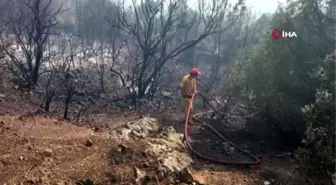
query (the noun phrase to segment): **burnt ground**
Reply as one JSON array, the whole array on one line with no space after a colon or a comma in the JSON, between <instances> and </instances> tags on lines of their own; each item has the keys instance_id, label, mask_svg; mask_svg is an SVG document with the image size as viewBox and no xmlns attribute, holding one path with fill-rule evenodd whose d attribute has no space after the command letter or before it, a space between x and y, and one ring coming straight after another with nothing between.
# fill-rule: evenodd
<instances>
[{"instance_id":1,"label":"burnt ground","mask_svg":"<svg viewBox=\"0 0 336 185\"><path fill-rule=\"evenodd\" d=\"M284 147L273 140L269 140L257 131L250 130L250 127L242 126L242 120L233 120L227 121L211 119L203 117L200 120L210 125L220 133L224 137L239 147L257 156L260 160L260 164L251 166L247 165L235 165L231 164L223 165L201 159L191 152L191 154L196 161L194 165L194 169L209 169L220 172L225 171L235 171L237 170L245 174L253 173L258 171L257 180L253 181L257 184L264 184L265 179L274 184L279 184L283 183L288 184L298 184L293 180L296 167L290 155L283 155L284 151L283 152ZM230 151L231 145L227 143L221 138L216 135L211 129L197 122L193 121L189 129L189 134L191 141L191 146L202 155L217 160L234 161L256 161L245 153L241 152L238 150ZM166 116L161 116L161 121L175 128L182 133L184 132L183 114L175 113L176 115L170 114Z\"/></svg>"},{"instance_id":2,"label":"burnt ground","mask_svg":"<svg viewBox=\"0 0 336 185\"><path fill-rule=\"evenodd\" d=\"M100 112L90 115L91 120L80 122L69 122L50 115L35 115L36 105L31 105L24 97L12 92L2 92L6 96L0 100L0 120L2 124L0 131L0 184L49 184L62 183L73 184L77 181L89 179L96 184L134 184L134 166L150 169L156 169L155 162L147 160L141 151L141 146L136 141L132 143L125 143L134 151L126 155L117 155L118 145L108 137L110 131L127 122L139 118L139 113L128 110L110 110L110 112ZM295 167L290 158L279 158L274 155L281 151L274 149L276 144L261 142L259 137L254 133L241 129L233 129L238 122L225 123L213 120L205 120L226 137L238 145L262 157L261 164L253 167L224 165L212 163L193 156L195 162L192 167L196 173L206 179L206 184L215 185L230 184L234 185L239 184L249 185L256 184L263 184L266 180L278 184L282 183L293 184L291 177ZM223 143L215 134L197 124L193 124L190 129L190 135L193 142L193 147L205 155L219 159L237 160L248 159L246 155L235 153L228 155ZM153 113L152 117L158 117L163 126L173 126L178 132L183 133L183 116L175 112L168 113ZM93 147L85 146L88 139L93 142ZM163 181L153 184L171 184L171 181Z\"/></svg>"}]
</instances>

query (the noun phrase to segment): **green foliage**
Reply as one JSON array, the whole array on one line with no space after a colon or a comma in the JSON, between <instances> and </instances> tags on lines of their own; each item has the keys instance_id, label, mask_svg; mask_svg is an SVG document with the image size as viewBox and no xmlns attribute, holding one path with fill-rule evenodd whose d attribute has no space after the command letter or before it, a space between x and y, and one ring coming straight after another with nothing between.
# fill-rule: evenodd
<instances>
[{"instance_id":1,"label":"green foliage","mask_svg":"<svg viewBox=\"0 0 336 185\"><path fill-rule=\"evenodd\" d=\"M303 170L315 184L332 184L335 168L335 75L336 53L327 56L325 60L326 66L319 71L319 79L321 80L321 84L317 91L315 102L302 108L302 111L305 117L307 128L305 134L306 137L303 141L303 146L298 149L297 154L297 158L300 163L303 164Z\"/></svg>"},{"instance_id":2,"label":"green foliage","mask_svg":"<svg viewBox=\"0 0 336 185\"><path fill-rule=\"evenodd\" d=\"M301 107L314 102L316 90L320 83L317 75L319 66L323 65L323 61L325 56L333 51L335 46L329 43L335 43L335 39L328 34L335 30L335 23L330 23L326 24L327 18L319 11L318 2L314 0L308 1L303 1L297 0L291 2L283 9L280 8L274 15L270 25L265 25L264 29L269 31L262 36L257 44L252 45L238 57L230 75L230 79L234 82L233 87L241 96L249 99L255 105L264 121L260 126L263 126L267 138L272 137L293 148L297 147L304 134L305 128L305 122L301 111ZM298 38L284 38L277 40L271 38L271 32L273 28L279 28L290 31L294 31L298 34ZM262 21L257 21L256 24L261 24Z\"/></svg>"}]
</instances>

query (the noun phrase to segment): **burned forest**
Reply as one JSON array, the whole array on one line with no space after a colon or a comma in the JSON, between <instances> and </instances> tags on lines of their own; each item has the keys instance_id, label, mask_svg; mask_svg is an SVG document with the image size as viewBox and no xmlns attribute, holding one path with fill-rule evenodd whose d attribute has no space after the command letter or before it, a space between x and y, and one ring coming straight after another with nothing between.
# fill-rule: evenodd
<instances>
[{"instance_id":1,"label":"burned forest","mask_svg":"<svg viewBox=\"0 0 336 185\"><path fill-rule=\"evenodd\" d=\"M336 60L335 29L336 17L334 0L292 0L268 1L275 6L258 3L252 0L0 0L0 184L9 185L50 185L110 185L136 185L285 185L332 185L336 184L335 159L335 71Z\"/></svg>"}]
</instances>

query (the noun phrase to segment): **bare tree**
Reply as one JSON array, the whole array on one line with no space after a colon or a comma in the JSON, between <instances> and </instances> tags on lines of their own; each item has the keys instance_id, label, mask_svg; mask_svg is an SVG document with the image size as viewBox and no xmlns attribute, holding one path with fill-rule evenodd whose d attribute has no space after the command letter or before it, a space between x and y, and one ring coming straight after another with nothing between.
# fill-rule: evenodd
<instances>
[{"instance_id":1,"label":"bare tree","mask_svg":"<svg viewBox=\"0 0 336 185\"><path fill-rule=\"evenodd\" d=\"M222 32L213 35L209 37L209 43L208 48L204 47L200 48L208 52L208 59L206 64L208 65L210 69L209 74L206 79L206 83L203 84L205 89L204 90L207 95L211 91L216 91L220 90L213 87L217 87L223 84L223 79L227 79L227 72L240 50L245 51L249 37L249 34L254 35L256 31L248 27L254 22L253 15L250 11L243 16L240 17L236 24L232 25L233 26L224 33ZM217 26L222 27L228 23L222 21L222 23Z\"/></svg>"},{"instance_id":2,"label":"bare tree","mask_svg":"<svg viewBox=\"0 0 336 185\"><path fill-rule=\"evenodd\" d=\"M40 110L47 112L49 112L51 103L55 103L55 108L53 111L59 111L59 105L64 105L63 114L63 119L70 119L70 110L78 113L75 113L76 121L91 106L99 99L99 93L96 93L99 88L97 83L95 87L95 77L97 76L95 70L89 62L81 63L79 62L86 56L80 55L82 52L81 41L77 38L70 34L61 34L63 35L48 40L48 46L45 53L45 61L43 66L44 72L41 76L39 82L35 87L38 97L40 97Z\"/></svg>"},{"instance_id":3,"label":"bare tree","mask_svg":"<svg viewBox=\"0 0 336 185\"><path fill-rule=\"evenodd\" d=\"M87 86L84 84L88 83L89 73L85 70L88 66L86 64L79 66L75 60L76 51L81 52L77 50L78 46L73 42L73 38L70 36L65 39L66 44L65 47L68 51L68 55L63 55L63 59L59 66L57 66L57 75L58 81L60 81L62 85L61 89L61 93L63 94L64 107L63 114L63 119L69 119L69 110L72 103L74 103L74 99L76 95L82 97L86 97L85 91ZM82 111L80 110L76 117L78 118ZM82 109L84 108L79 108Z\"/></svg>"},{"instance_id":4,"label":"bare tree","mask_svg":"<svg viewBox=\"0 0 336 185\"><path fill-rule=\"evenodd\" d=\"M36 85L40 74L40 68L44 60L44 52L46 43L51 33L52 28L57 24L58 24L57 17L62 11L62 6L58 7L57 9L53 8L53 0L13 0L11 3L12 10L11 15L9 18L8 32L14 35L16 44L19 46L19 50L13 49L14 48L3 47L9 44L2 33L1 36L1 45L4 49L5 53L10 59L8 63L8 68L9 70L16 80L21 85L25 87L31 87L32 85Z\"/></svg>"},{"instance_id":5,"label":"bare tree","mask_svg":"<svg viewBox=\"0 0 336 185\"><path fill-rule=\"evenodd\" d=\"M214 0L207 4L203 1L199 1L199 7L198 11L193 11L188 8L185 1L169 1L162 0L158 1L142 0L139 6L135 0L130 9L126 9L122 2L121 7L118 13L118 21L119 25L111 25L118 27L134 41L129 43L131 50L130 56L134 56L131 68L131 88L137 92L132 94L138 98L142 98L146 96L150 87L155 86L159 82L161 73L163 67L168 61L172 60L187 49L196 45L210 35L222 32L232 25L244 9L241 1L231 11L226 0L218 1ZM221 28L217 26L223 19L228 19L229 24ZM183 30L185 37L178 40L174 39L177 33ZM139 48L138 51L133 48Z\"/></svg>"}]
</instances>

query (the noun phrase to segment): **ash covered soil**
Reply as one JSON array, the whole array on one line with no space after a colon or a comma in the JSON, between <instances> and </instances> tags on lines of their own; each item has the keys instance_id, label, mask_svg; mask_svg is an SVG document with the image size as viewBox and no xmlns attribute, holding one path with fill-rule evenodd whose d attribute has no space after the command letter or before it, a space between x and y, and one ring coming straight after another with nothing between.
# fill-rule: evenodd
<instances>
[{"instance_id":1,"label":"ash covered soil","mask_svg":"<svg viewBox=\"0 0 336 185\"><path fill-rule=\"evenodd\" d=\"M192 138L191 143L192 148L199 152L201 155L212 158L213 159L218 161L237 162L246 162L251 163L256 161L256 159L255 159L245 152L243 152L232 145L228 142L224 140L219 136L214 133L210 128L204 125L198 125L197 128L192 129L194 130L198 130L191 133L190 136ZM195 127L197 126L192 126Z\"/></svg>"}]
</instances>

